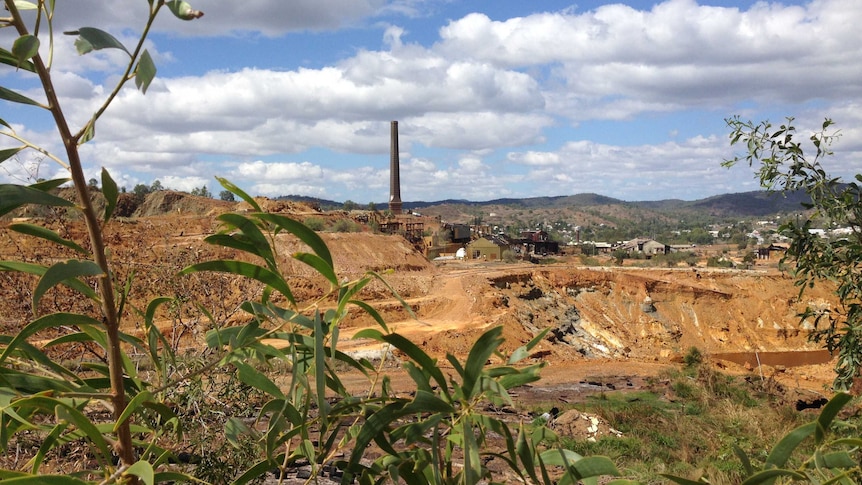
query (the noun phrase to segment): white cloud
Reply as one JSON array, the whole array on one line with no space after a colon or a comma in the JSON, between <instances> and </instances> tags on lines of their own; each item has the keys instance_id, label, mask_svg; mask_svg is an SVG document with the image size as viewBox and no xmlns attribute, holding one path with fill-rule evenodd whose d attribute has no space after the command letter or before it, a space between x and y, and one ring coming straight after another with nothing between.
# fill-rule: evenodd
<instances>
[{"instance_id":1,"label":"white cloud","mask_svg":"<svg viewBox=\"0 0 862 485\"><path fill-rule=\"evenodd\" d=\"M247 163L242 163L235 169L234 174L240 178L248 180L260 179L272 182L287 182L299 180L321 179L323 175L323 168L308 162L295 163L291 162L273 163L266 163L262 161Z\"/></svg>"},{"instance_id":2,"label":"white cloud","mask_svg":"<svg viewBox=\"0 0 862 485\"><path fill-rule=\"evenodd\" d=\"M295 31L314 31L334 29L354 24L377 13L385 4L384 0L295 0L283 2L276 2L265 0L248 0L241 2L231 2L219 0L189 0L192 8L205 12L201 19L190 21L181 21L166 11L161 13L156 25L156 30L173 32L185 35L206 35L210 36L243 33L257 33L269 36L276 36ZM147 13L147 4L143 2L131 3L124 0L76 0L74 4L58 1L56 18L62 20L60 25L63 30L91 25L106 29L143 29L142 20Z\"/></svg>"},{"instance_id":3,"label":"white cloud","mask_svg":"<svg viewBox=\"0 0 862 485\"><path fill-rule=\"evenodd\" d=\"M580 14L571 11L538 14L498 21L478 12L453 21L441 29L439 51L453 58L492 63L502 67L551 66L555 82L546 86L549 109L574 119L626 119L645 111L670 111L695 106L725 106L745 98L768 102L777 100L797 102L817 98L837 98L862 95L858 80L862 74L862 49L853 18L862 21L862 3L851 0L817 0L804 7L759 2L747 10L699 5L693 0L668 0L646 11L620 4L608 5Z\"/></svg>"},{"instance_id":4,"label":"white cloud","mask_svg":"<svg viewBox=\"0 0 862 485\"><path fill-rule=\"evenodd\" d=\"M744 9L700 5L693 0L667 0L644 10L616 3L581 12L576 9L526 14L492 21L493 9L449 20L430 42L402 17L449 5L411 0L302 0L291 2L196 0L191 4L206 16L190 23L163 17L148 47L159 61L183 63L183 76L158 76L145 96L129 85L97 123L97 140L81 147L90 174L105 166L127 183L172 177L191 188L212 182L212 174L227 175L264 194L296 193L354 200L385 200L388 190L389 120L400 121L403 199L470 198L564 194L586 191L633 198L684 197L753 188L750 173L725 171L717 166L728 150L726 134L685 125L685 113L720 119L737 111L758 119L776 112L799 115L807 130L830 114L844 131L835 168L851 170L862 165L862 100L862 45L856 25L862 22L862 3L855 0L815 0L801 7L760 1ZM195 53L195 59L182 58L181 36L209 36L216 50L225 36L252 53L259 41L292 32L328 30L345 33L335 61L304 67L277 55L255 57L247 66L220 64L218 50ZM73 55L72 37L60 36L54 74L65 112L75 127L85 122L106 96L123 60L119 50L82 56ZM59 2L57 18L63 30L92 24L113 32L129 45L146 4L81 0L73 5ZM645 113L660 121L663 114L680 126L656 126L657 138L634 132L628 142L624 130L639 129L647 124L613 124L618 120L636 120ZM55 140L55 131L29 126L33 140ZM3 83L18 83L19 73L1 72ZM329 47L320 45L309 58Z\"/></svg>"},{"instance_id":5,"label":"white cloud","mask_svg":"<svg viewBox=\"0 0 862 485\"><path fill-rule=\"evenodd\" d=\"M203 177L191 176L184 177L172 175L166 175L158 179L164 187L168 189L188 192L201 187L206 186L211 193L215 190L214 181Z\"/></svg>"}]
</instances>

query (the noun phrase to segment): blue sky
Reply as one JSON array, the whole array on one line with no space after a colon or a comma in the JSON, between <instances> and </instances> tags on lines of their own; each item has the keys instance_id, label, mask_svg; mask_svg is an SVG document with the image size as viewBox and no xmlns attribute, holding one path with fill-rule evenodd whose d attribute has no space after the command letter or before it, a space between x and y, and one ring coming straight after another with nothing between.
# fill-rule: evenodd
<instances>
[{"instance_id":1,"label":"blue sky","mask_svg":"<svg viewBox=\"0 0 862 485\"><path fill-rule=\"evenodd\" d=\"M831 116L843 134L827 167L838 176L862 173L862 5L858 0L773 1L687 0L609 2L402 0L338 0L250 1L194 0L190 5L205 12L204 18L184 23L167 14L158 21L148 44L159 73L145 96L129 85L98 123L96 139L82 147L88 175L96 177L103 166L126 188L159 180L165 187L186 190L205 185L218 194L215 176L226 177L256 196L307 195L339 201L386 202L389 191L389 122L399 120L403 201L551 196L590 192L626 200L692 199L759 188L748 167L721 168L720 161L732 156L725 119L732 116L778 122L791 115L804 135ZM77 56L70 36L58 36L52 72L65 114L79 127L105 98L122 67L116 51ZM141 28L148 3L141 0L59 2L55 22L58 32L90 25L110 32L129 45ZM20 135L61 155L50 119L35 109L2 102L0 115ZM62 175L62 167L28 152L0 164L0 182ZM0 84L42 99L33 78L6 66L0 68ZM17 145L14 139L0 136L0 149ZM9 29L1 30L3 46L12 45Z\"/></svg>"}]
</instances>

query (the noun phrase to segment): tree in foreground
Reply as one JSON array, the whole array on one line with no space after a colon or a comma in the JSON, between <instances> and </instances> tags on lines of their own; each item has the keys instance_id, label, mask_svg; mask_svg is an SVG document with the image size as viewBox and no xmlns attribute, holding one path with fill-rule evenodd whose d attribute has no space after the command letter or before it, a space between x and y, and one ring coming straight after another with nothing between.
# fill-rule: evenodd
<instances>
[{"instance_id":1,"label":"tree in foreground","mask_svg":"<svg viewBox=\"0 0 862 485\"><path fill-rule=\"evenodd\" d=\"M787 220L778 230L791 238L791 244L782 261L796 263L786 266L795 278L801 299L806 289L827 281L836 285L837 307L826 309L807 308L800 318L812 321L815 328L810 338L822 344L836 356L834 388L838 390L849 389L862 372L862 268L859 264L862 258L862 174L858 174L849 182L828 174L823 165L824 160L833 154L831 147L840 135L831 119L826 119L818 131L804 138L793 125L794 118L787 118L785 123L775 127L766 120L757 124L735 117L726 120L731 130L731 145L744 147L744 153L722 163L728 167L744 162L755 168L762 187L768 190L785 194L805 193L806 197L804 218ZM824 238L811 231L815 220L824 221L831 227L848 229L840 238Z\"/></svg>"}]
</instances>

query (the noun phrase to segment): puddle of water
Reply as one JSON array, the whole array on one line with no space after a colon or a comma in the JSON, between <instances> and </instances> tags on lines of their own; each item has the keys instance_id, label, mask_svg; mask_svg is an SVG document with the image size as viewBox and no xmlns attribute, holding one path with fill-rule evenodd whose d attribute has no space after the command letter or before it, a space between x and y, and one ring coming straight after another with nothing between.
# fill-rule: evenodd
<instances>
[{"instance_id":1,"label":"puddle of water","mask_svg":"<svg viewBox=\"0 0 862 485\"><path fill-rule=\"evenodd\" d=\"M711 358L719 360L726 360L741 365L748 365L756 368L757 364L773 366L779 365L787 367L822 364L830 362L833 357L827 350L815 350L811 351L791 351L769 352L745 352L715 353L709 354Z\"/></svg>"}]
</instances>

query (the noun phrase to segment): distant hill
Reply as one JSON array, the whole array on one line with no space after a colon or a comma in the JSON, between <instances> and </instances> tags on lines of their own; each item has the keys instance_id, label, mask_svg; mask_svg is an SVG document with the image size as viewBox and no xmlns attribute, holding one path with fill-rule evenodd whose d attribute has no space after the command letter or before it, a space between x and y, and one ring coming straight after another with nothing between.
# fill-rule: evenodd
<instances>
[{"instance_id":1,"label":"distant hill","mask_svg":"<svg viewBox=\"0 0 862 485\"><path fill-rule=\"evenodd\" d=\"M287 195L285 196L279 196L274 198L274 200L279 200L299 202L305 203L311 206L318 207L322 210L334 210L341 209L344 203L314 197L298 195Z\"/></svg>"},{"instance_id":2,"label":"distant hill","mask_svg":"<svg viewBox=\"0 0 862 485\"><path fill-rule=\"evenodd\" d=\"M688 207L696 209L702 209L729 215L754 216L760 216L806 210L802 204L810 200L803 191L788 194L774 193L762 191L751 192L720 195L688 203Z\"/></svg>"},{"instance_id":3,"label":"distant hill","mask_svg":"<svg viewBox=\"0 0 862 485\"><path fill-rule=\"evenodd\" d=\"M639 201L629 202L591 193L566 196L526 198L507 198L478 202L455 200L448 200L436 202L423 202L403 203L413 209L432 209L439 206L454 205L492 207L501 207L528 209L566 209L577 208L581 209L608 206L620 206L655 211L661 213L678 213L695 212L718 216L764 216L806 210L801 204L807 199L803 192L785 195L763 191L754 191L741 193L725 194L693 201L674 199L655 201Z\"/></svg>"},{"instance_id":4,"label":"distant hill","mask_svg":"<svg viewBox=\"0 0 862 485\"><path fill-rule=\"evenodd\" d=\"M724 194L693 201L674 199L655 201L638 201L630 202L592 193L563 196L523 198L503 198L484 201L472 201L461 199L449 199L437 201L415 201L403 202L404 209L438 215L450 220L468 219L476 214L479 208L483 212L507 212L529 210L547 212L566 211L585 212L615 219L626 219L627 214L632 218L639 219L647 217L668 217L675 218L693 214L712 217L761 217L807 210L801 205L806 199L804 193L781 194L762 191L752 191L740 193ZM303 202L316 205L323 209L341 209L345 203L311 197L288 195L277 199ZM386 210L388 203L374 203L378 210ZM365 208L365 204L357 203L358 207Z\"/></svg>"}]
</instances>

